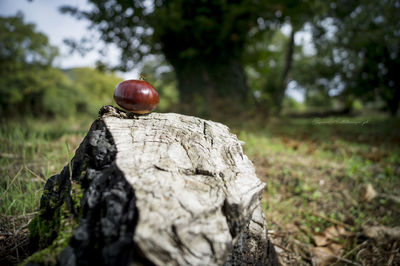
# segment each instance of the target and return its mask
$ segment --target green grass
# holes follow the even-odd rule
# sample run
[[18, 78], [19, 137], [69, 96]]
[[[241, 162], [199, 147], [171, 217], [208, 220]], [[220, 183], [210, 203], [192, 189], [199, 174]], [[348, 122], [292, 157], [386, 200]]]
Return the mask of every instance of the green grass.
[[90, 118], [86, 118], [78, 120], [71, 119], [37, 120], [31, 118], [16, 122], [2, 121], [0, 129], [0, 213], [4, 215], [24, 215], [38, 210], [42, 189], [46, 180], [51, 176], [58, 173], [65, 166], [68, 161], [69, 156], [67, 148], [75, 149], [89, 128]]
[[[400, 205], [385, 197], [379, 196], [370, 201], [362, 201], [360, 195], [363, 187], [369, 183], [380, 195], [400, 195], [400, 120], [380, 116], [367, 117], [312, 119], [272, 119], [262, 122], [254, 120], [243, 121], [231, 121], [230, 126], [240, 139], [246, 142], [244, 146], [245, 152], [254, 163], [259, 178], [267, 182], [268, 186], [264, 193], [263, 203], [270, 229], [285, 236], [280, 244], [300, 256], [303, 263], [310, 263], [309, 253], [303, 247], [313, 247], [315, 234], [322, 233], [330, 226], [344, 224], [351, 236], [336, 241], [345, 249], [341, 256], [354, 261], [359, 259], [354, 251], [360, 246], [360, 234], [364, 226], [381, 225], [392, 227], [400, 225]], [[3, 121], [0, 126], [0, 212], [3, 216], [12, 217], [25, 216], [38, 210], [42, 190], [45, 182], [50, 176], [59, 173], [73, 155], [95, 117], [85, 117], [77, 119], [67, 119], [39, 120], [31, 118], [16, 122]]]
[[[254, 162], [259, 177], [268, 184], [264, 194], [264, 204], [270, 228], [287, 235], [286, 237], [312, 247], [315, 235], [324, 231], [330, 226], [347, 226], [346, 230], [360, 235], [364, 226], [381, 225], [392, 227], [400, 225], [399, 204], [381, 196], [385, 194], [400, 196], [400, 119], [378, 117], [369, 117], [312, 119], [289, 119], [271, 120], [261, 126], [255, 126], [251, 123], [242, 125], [234, 130], [240, 139], [246, 142], [243, 149]], [[346, 253], [358, 247], [360, 239], [353, 236], [338, 241], [344, 249], [343, 253], [348, 259], [357, 260], [356, 254]], [[362, 190], [369, 183], [377, 192], [379, 196], [370, 201], [362, 201]], [[310, 261], [309, 254], [302, 254], [298, 250], [305, 263]], [[294, 251], [293, 243], [283, 243]], [[385, 257], [383, 247], [381, 256]]]

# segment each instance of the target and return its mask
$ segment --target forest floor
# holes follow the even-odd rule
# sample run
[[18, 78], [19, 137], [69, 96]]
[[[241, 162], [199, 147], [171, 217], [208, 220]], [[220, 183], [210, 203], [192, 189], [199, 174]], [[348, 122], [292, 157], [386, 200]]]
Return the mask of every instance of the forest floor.
[[[270, 119], [266, 121], [234, 121], [228, 124], [241, 140], [245, 141], [244, 150], [254, 164], [259, 178], [267, 182], [263, 200], [269, 227], [269, 233], [283, 264], [350, 265], [400, 265], [400, 120], [380, 116], [368, 117], [310, 119]], [[73, 155], [88, 129], [93, 118], [81, 118], [77, 120], [40, 120], [28, 119], [23, 122], [3, 122], [0, 126], [0, 265], [16, 264], [26, 257], [28, 231], [27, 226], [38, 210], [41, 193], [46, 179], [60, 172]]]
[[239, 138], [246, 142], [244, 149], [255, 165], [258, 177], [267, 182], [263, 200], [266, 213], [270, 236], [281, 258], [282, 264], [345, 265], [400, 265], [400, 120], [376, 116], [370, 117], [344, 117], [317, 119], [271, 119], [264, 127], [258, 123], [249, 125], [237, 131]]

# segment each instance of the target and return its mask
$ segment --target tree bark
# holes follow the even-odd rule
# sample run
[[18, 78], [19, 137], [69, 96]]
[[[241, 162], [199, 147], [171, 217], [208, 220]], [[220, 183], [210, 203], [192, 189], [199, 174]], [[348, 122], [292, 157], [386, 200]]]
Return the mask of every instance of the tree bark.
[[178, 82], [178, 88], [180, 96], [180, 102], [183, 104], [191, 105], [196, 96], [200, 96], [204, 101], [207, 107], [211, 107], [221, 101], [225, 104], [231, 101], [238, 103], [242, 103], [246, 101], [248, 92], [249, 91], [246, 78], [243, 67], [239, 59], [231, 58], [220, 62], [216, 62], [212, 59], [208, 60], [208, 62], [192, 60], [188, 61], [184, 60], [172, 60], [170, 61], [175, 71]]
[[243, 152], [240, 141], [224, 125], [194, 117], [175, 114], [152, 114], [141, 116], [126, 113], [107, 105], [100, 110], [101, 117], [94, 122], [71, 162], [61, 173], [50, 178], [46, 183], [41, 201], [40, 213], [29, 226], [32, 249], [41, 249], [26, 260], [29, 265], [200, 265], [274, 265], [278, 263], [273, 247], [268, 239], [266, 221], [260, 200], [264, 185], [256, 176], [253, 165]]

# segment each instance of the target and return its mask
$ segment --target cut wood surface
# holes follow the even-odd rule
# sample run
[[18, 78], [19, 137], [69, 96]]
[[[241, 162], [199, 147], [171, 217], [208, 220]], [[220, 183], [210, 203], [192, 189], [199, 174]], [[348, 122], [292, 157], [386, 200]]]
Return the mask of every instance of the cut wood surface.
[[[277, 263], [273, 248], [268, 241], [265, 217], [260, 201], [264, 185], [257, 177], [252, 163], [243, 152], [241, 142], [224, 125], [194, 117], [169, 113], [165, 114], [153, 113], [143, 116], [136, 116], [107, 105], [100, 110], [100, 118], [95, 121], [71, 162], [71, 172], [67, 166], [59, 175], [54, 176], [47, 182], [41, 202], [41, 212], [35, 223], [42, 224], [61, 211], [63, 217], [70, 216], [77, 223], [67, 223], [73, 227], [72, 234], [53, 262], [65, 265], [92, 263], [125, 265], [129, 264], [144, 265], [239, 265], [250, 264], [271, 265]], [[31, 234], [32, 249], [49, 249], [60, 236], [56, 233], [50, 238], [37, 234]], [[76, 205], [73, 198], [78, 184], [82, 195]], [[34, 264], [44, 263], [34, 256], [27, 260]], [[59, 227], [66, 223], [61, 221]]]

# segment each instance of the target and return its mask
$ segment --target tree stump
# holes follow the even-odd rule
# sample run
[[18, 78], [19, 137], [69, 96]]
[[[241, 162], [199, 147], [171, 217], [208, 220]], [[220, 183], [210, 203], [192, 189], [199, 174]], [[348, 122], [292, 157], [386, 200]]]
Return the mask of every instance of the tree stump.
[[194, 117], [170, 113], [166, 114], [153, 113], [139, 117], [110, 106], [105, 106], [100, 111], [100, 117], [94, 122], [70, 163], [57, 175], [50, 177], [45, 186], [38, 215], [30, 224], [30, 249], [36, 252], [25, 261], [31, 265], [244, 265], [276, 265], [277, 261], [273, 247], [268, 240], [266, 220], [260, 201], [264, 185], [256, 176], [253, 165], [242, 151], [241, 143], [224, 125]]

